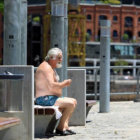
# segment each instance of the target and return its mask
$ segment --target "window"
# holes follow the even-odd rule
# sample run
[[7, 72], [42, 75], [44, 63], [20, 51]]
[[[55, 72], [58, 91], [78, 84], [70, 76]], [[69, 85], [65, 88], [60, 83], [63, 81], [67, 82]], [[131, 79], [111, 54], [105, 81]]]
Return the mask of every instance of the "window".
[[138, 37], [140, 37], [140, 30], [138, 33]]
[[87, 29], [86, 40], [86, 41], [90, 41], [91, 39], [92, 32], [91, 29]]
[[117, 16], [113, 16], [113, 21], [117, 21], [118, 19], [118, 17]]
[[140, 0], [135, 0], [135, 4], [138, 5], [140, 5]]
[[131, 38], [132, 40], [133, 35], [132, 31], [127, 30], [123, 32], [125, 33], [123, 34], [127, 34], [128, 36], [129, 41]]
[[3, 32], [1, 32], [1, 37], [3, 40]]
[[100, 15], [99, 18], [99, 20], [107, 20], [107, 16], [103, 15]]
[[139, 16], [138, 21], [140, 24], [140, 18]]
[[99, 24], [100, 26], [100, 20], [107, 20], [107, 16], [103, 15], [100, 15], [98, 19]]
[[113, 32], [113, 37], [118, 37], [118, 33], [115, 29]]
[[133, 25], [133, 18], [131, 17], [125, 17], [125, 27], [132, 27]]
[[90, 35], [92, 35], [92, 33], [91, 29], [87, 29], [87, 33]]
[[79, 35], [79, 30], [77, 28], [75, 31], [75, 35]]
[[133, 0], [122, 0], [122, 2], [121, 0], [122, 4], [133, 4]]
[[87, 16], [87, 20], [91, 20], [92, 19], [91, 15], [88, 14]]

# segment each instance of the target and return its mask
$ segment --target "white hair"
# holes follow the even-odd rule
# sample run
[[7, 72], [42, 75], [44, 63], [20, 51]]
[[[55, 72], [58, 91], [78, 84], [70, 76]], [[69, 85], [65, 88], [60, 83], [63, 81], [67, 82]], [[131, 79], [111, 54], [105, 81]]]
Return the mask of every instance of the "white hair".
[[[54, 59], [59, 54], [62, 53], [62, 50], [58, 48], [52, 48], [48, 51], [47, 56], [45, 57], [45, 61], [48, 61], [51, 58], [51, 59]], [[52, 57], [52, 58], [51, 57]]]

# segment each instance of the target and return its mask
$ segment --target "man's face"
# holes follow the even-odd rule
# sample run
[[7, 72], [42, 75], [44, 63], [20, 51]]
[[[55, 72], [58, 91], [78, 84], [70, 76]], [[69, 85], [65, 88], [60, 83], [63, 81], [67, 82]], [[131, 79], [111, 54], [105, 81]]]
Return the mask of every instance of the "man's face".
[[62, 53], [59, 53], [57, 57], [56, 58], [57, 63], [56, 64], [56, 68], [61, 68], [62, 66], [62, 62], [63, 58]]
[[62, 62], [63, 58], [62, 53], [60, 53], [56, 56], [49, 57], [51, 58], [50, 61], [51, 59], [51, 64], [53, 68], [61, 68], [62, 66]]

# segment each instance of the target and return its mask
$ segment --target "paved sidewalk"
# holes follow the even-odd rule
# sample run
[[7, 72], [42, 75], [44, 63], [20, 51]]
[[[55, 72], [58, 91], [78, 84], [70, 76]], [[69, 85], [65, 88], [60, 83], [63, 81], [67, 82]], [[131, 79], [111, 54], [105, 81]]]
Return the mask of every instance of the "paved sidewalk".
[[[86, 126], [78, 126], [72, 127], [70, 128], [78, 133], [76, 135], [66, 136], [55, 136], [51, 138], [48, 139], [51, 140], [140, 140], [140, 103], [136, 103], [132, 101], [127, 101], [125, 102], [111, 102], [110, 105], [110, 112], [108, 113], [98, 113], [99, 111], [99, 103], [98, 103], [92, 107], [91, 111], [89, 113]], [[48, 138], [37, 138], [35, 140], [45, 140]]]

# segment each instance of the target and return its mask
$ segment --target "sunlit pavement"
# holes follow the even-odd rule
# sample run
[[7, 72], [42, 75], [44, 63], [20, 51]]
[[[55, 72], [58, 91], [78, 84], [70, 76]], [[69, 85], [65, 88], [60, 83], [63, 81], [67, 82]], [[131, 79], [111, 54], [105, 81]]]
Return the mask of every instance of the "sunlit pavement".
[[[92, 107], [87, 118], [87, 121], [86, 126], [74, 126], [70, 128], [78, 133], [76, 135], [62, 136], [55, 136], [48, 139], [51, 140], [140, 140], [140, 102], [134, 103], [136, 102], [131, 101], [128, 101], [124, 102], [110, 102], [110, 112], [108, 113], [99, 113], [99, 103], [98, 103]], [[34, 140], [45, 140], [49, 138], [47, 138], [37, 138]]]

